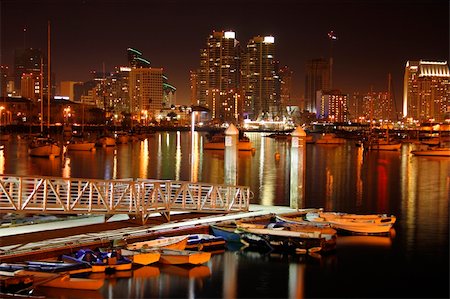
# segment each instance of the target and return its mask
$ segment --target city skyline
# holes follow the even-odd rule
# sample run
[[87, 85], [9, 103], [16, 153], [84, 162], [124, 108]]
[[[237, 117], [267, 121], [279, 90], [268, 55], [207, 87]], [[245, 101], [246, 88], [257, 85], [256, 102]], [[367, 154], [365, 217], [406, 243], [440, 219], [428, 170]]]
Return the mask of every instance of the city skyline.
[[[60, 3], [50, 0], [35, 1], [31, 0], [7, 1], [1, 2], [1, 64], [13, 67], [13, 53], [15, 48], [26, 47], [40, 48], [46, 54], [47, 38], [47, 21], [51, 21], [52, 67], [58, 84], [62, 81], [87, 81], [90, 77], [89, 71], [102, 69], [103, 62], [107, 71], [112, 71], [114, 67], [127, 64], [126, 48], [131, 47], [141, 50], [153, 67], [162, 67], [177, 89], [177, 104], [190, 104], [189, 72], [199, 67], [199, 53], [211, 31], [231, 30], [236, 32], [236, 38], [243, 46], [254, 36], [272, 35], [275, 39], [277, 61], [293, 70], [293, 97], [297, 102], [304, 94], [306, 60], [333, 56], [333, 86], [346, 93], [388, 90], [388, 72], [392, 74], [395, 101], [400, 105], [405, 65], [408, 60], [448, 60], [449, 47], [448, 2], [439, 0], [425, 1], [353, 1], [331, 1], [327, 0], [311, 1], [271, 0], [255, 1], [183, 1], [179, 0], [146, 2], [137, 0], [127, 1], [116, 0], [90, 1], [73, 0]], [[327, 35], [332, 29], [338, 40], [330, 40]]]

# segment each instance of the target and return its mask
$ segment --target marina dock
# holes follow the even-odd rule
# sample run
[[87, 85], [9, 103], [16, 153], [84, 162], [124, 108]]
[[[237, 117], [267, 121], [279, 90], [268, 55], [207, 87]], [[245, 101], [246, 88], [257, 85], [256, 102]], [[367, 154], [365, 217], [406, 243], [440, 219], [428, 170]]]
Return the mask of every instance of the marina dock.
[[0, 236], [2, 240], [0, 247], [0, 262], [15, 262], [27, 259], [42, 259], [74, 252], [80, 249], [109, 246], [112, 240], [119, 239], [125, 239], [131, 243], [152, 239], [162, 236], [169, 236], [198, 233], [208, 233], [210, 224], [250, 217], [267, 215], [273, 213], [287, 213], [297, 211], [288, 207], [273, 206], [249, 205], [249, 212], [240, 212], [224, 214], [212, 214], [189, 212], [172, 212], [170, 222], [157, 213], [151, 215], [145, 225], [140, 225], [128, 220], [128, 215], [117, 215], [105, 222], [103, 216], [80, 217], [66, 220], [6, 227], [0, 228]]

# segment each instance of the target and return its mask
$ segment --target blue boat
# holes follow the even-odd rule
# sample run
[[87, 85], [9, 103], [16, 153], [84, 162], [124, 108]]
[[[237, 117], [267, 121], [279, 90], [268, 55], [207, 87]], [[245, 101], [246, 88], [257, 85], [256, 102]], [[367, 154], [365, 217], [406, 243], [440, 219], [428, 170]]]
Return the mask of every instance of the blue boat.
[[222, 237], [224, 239], [228, 242], [233, 242], [240, 243], [241, 241], [241, 236], [240, 231], [238, 231], [236, 226], [233, 224], [229, 225], [210, 225], [211, 230], [213, 235], [218, 237]]
[[204, 251], [220, 249], [224, 249], [226, 244], [226, 242], [224, 238], [220, 236], [218, 236], [207, 234], [190, 234], [192, 235], [188, 235], [188, 239], [186, 247], [187, 250], [200, 250]]

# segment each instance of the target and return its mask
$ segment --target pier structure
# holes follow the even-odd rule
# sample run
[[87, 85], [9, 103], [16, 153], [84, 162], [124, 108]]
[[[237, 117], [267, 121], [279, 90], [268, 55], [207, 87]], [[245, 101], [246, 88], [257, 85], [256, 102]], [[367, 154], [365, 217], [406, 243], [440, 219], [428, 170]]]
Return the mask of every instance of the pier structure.
[[110, 180], [31, 176], [18, 176], [0, 175], [0, 213], [55, 214], [103, 214], [108, 217], [118, 214], [126, 214], [145, 224], [150, 214], [160, 213], [170, 222], [170, 212], [175, 211], [215, 213], [240, 212], [248, 211], [251, 198], [253, 194], [249, 187], [180, 181], [145, 179], [114, 179]]

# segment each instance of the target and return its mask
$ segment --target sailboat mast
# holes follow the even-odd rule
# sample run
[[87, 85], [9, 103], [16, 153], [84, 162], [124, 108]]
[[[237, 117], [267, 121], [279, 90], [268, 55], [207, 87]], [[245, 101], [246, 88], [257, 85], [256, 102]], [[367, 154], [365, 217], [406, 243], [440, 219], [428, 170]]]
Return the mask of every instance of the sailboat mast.
[[43, 132], [43, 120], [44, 122], [43, 115], [43, 109], [44, 111], [43, 104], [43, 57], [41, 54], [40, 76], [40, 109], [41, 113], [40, 120], [40, 127], [41, 135]]
[[47, 108], [47, 112], [48, 114], [47, 121], [48, 119], [47, 124], [48, 133], [49, 133], [50, 123], [50, 107], [51, 87], [51, 65], [50, 60], [51, 62], [50, 55], [50, 49], [51, 51], [50, 42], [51, 33], [50, 30], [50, 21], [48, 21], [48, 62], [47, 69], [48, 81], [48, 89]]

